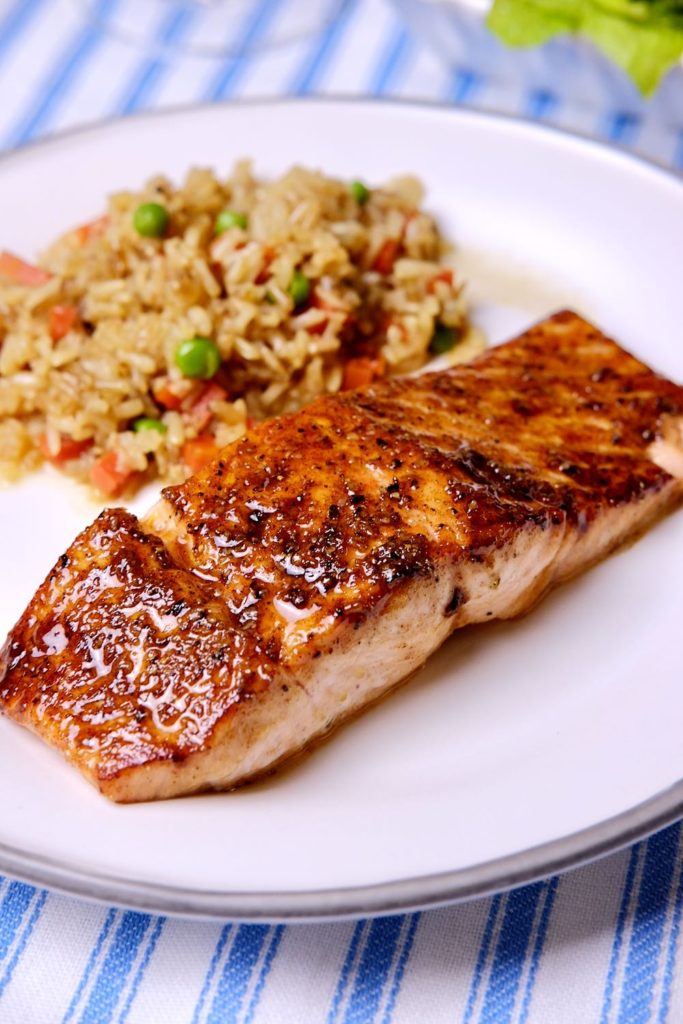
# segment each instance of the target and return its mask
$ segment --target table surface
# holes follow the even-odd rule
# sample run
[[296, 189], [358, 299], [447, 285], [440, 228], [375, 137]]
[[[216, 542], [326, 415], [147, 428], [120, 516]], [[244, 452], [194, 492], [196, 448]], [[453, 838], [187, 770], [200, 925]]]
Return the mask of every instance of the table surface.
[[[278, 926], [189, 922], [89, 904], [0, 879], [0, 1021], [4, 1024], [211, 1022], [364, 1024], [368, 1022], [513, 1022], [629, 1024], [683, 1020], [683, 983], [679, 954], [683, 887], [681, 827], [677, 824], [628, 850], [567, 874], [489, 899], [426, 913], [334, 924]], [[653, 105], [643, 105], [629, 86], [608, 77], [587, 101], [567, 79], [541, 83], [515, 63], [491, 75], [490, 45], [482, 33], [469, 37], [466, 61], [446, 62], [420, 35], [419, 3], [347, 0], [338, 21], [316, 35], [282, 47], [214, 60], [174, 52], [157, 53], [121, 42], [87, 20], [78, 0], [0, 0], [0, 148], [8, 149], [54, 131], [144, 109], [240, 97], [339, 93], [424, 99], [505, 111], [607, 139], [680, 171], [683, 167], [683, 74], [672, 75]], [[201, 12], [169, 4], [160, 19], [149, 24], [150, 38], [182, 46], [198, 29]], [[260, 43], [294, 0], [258, 0], [233, 32]], [[127, 1], [104, 0], [102, 10], [114, 15]]]

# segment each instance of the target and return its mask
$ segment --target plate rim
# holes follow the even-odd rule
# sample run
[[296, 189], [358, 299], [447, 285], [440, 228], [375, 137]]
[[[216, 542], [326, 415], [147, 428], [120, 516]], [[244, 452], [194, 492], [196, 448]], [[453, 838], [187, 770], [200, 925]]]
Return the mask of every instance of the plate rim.
[[111, 874], [74, 868], [60, 860], [26, 853], [0, 841], [0, 871], [29, 884], [41, 886], [93, 902], [118, 905], [146, 912], [193, 919], [283, 923], [313, 923], [317, 921], [365, 918], [442, 907], [507, 891], [584, 865], [626, 848], [683, 817], [683, 779], [647, 800], [600, 823], [534, 847], [465, 868], [368, 885], [315, 890], [294, 890], [290, 892], [235, 892], [220, 890], [202, 890], [119, 878]]
[[[280, 892], [205, 890], [140, 881], [74, 866], [70, 862], [29, 852], [0, 840], [0, 872], [24, 882], [92, 901], [185, 918], [285, 922], [292, 923], [367, 917], [442, 906], [495, 894], [575, 868], [622, 849], [683, 817], [683, 779], [630, 808], [584, 829], [490, 861], [448, 871], [359, 886]], [[518, 131], [558, 139], [587, 151], [593, 156], [609, 157], [619, 165], [644, 170], [683, 190], [683, 176], [663, 164], [595, 137], [500, 111], [453, 106], [438, 101], [364, 97], [360, 95], [328, 94], [322, 96], [227, 99], [217, 103], [179, 104], [81, 124], [26, 143], [0, 155], [0, 168], [36, 150], [46, 150], [80, 135], [96, 135], [129, 121], [158, 120], [198, 111], [239, 109], [245, 107], [340, 107], [352, 105], [372, 109], [391, 108], [409, 113], [427, 111], [442, 118], [502, 125]]]

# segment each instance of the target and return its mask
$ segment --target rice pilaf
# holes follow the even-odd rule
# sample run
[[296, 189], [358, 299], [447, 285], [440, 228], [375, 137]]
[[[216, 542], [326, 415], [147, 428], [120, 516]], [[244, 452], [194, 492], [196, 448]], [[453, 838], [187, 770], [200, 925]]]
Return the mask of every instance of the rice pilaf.
[[178, 482], [244, 433], [251, 421], [297, 409], [320, 394], [419, 369], [436, 351], [451, 361], [472, 357], [482, 344], [468, 326], [461, 284], [441, 261], [447, 247], [432, 217], [418, 208], [422, 198], [420, 184], [408, 177], [375, 190], [296, 167], [274, 182], [258, 181], [245, 160], [225, 182], [206, 169], [191, 170], [180, 188], [157, 176], [139, 193], [121, 192], [111, 197], [106, 215], [61, 237], [34, 266], [8, 253], [0, 253], [0, 473], [11, 479], [47, 460], [110, 497], [155, 476]]

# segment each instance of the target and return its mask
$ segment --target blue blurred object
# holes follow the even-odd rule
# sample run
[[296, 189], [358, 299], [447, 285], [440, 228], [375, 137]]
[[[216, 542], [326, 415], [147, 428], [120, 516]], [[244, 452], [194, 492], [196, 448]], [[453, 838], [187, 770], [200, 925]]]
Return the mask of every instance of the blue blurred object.
[[[291, 4], [281, 0], [126, 0], [76, 0], [77, 5], [86, 12], [95, 27], [150, 53], [169, 56], [186, 54], [206, 58], [241, 56], [257, 52], [266, 47], [275, 48], [310, 37], [322, 31], [338, 17], [349, 0], [308, 0], [304, 3]], [[160, 36], [157, 30], [160, 22], [166, 27]]]

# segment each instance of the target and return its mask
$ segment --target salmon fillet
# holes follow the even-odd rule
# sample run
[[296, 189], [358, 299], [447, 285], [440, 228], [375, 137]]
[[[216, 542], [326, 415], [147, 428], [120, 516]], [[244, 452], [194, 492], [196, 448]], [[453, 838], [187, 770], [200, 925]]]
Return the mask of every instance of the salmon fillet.
[[575, 314], [562, 312], [465, 366], [319, 399], [303, 411], [261, 424], [185, 484], [165, 489], [159, 503], [141, 520], [123, 509], [105, 510], [62, 556], [7, 639], [0, 655], [0, 708], [57, 748], [112, 800], [138, 801], [235, 786], [275, 765], [396, 685], [415, 670], [458, 626], [522, 614], [550, 587], [572, 576], [643, 530], [683, 498], [683, 388], [663, 379]]

